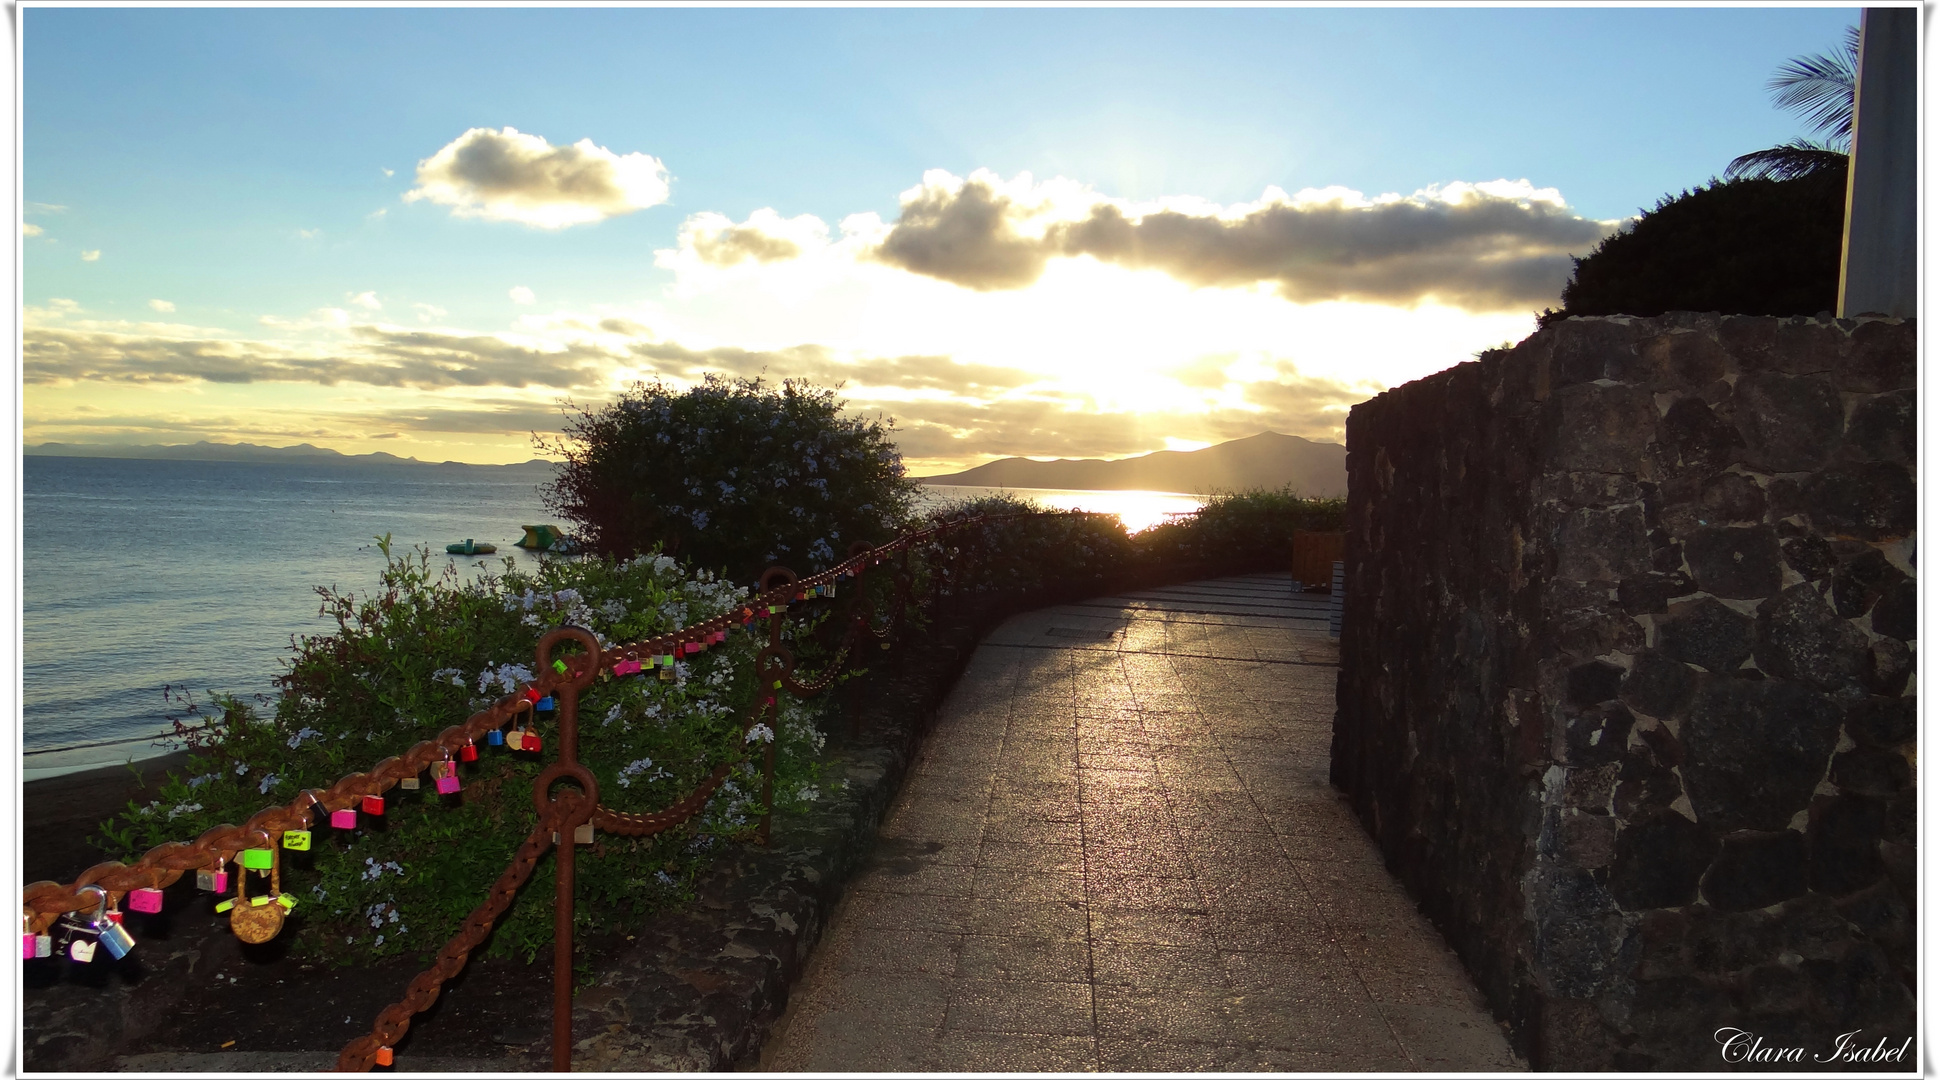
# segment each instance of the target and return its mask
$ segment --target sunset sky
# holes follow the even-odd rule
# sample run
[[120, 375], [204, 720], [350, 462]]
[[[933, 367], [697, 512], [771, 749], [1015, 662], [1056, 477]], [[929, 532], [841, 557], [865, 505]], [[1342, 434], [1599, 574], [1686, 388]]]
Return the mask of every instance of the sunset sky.
[[1115, 457], [1275, 431], [1337, 441], [1352, 403], [1528, 334], [1579, 256], [1638, 209], [1719, 173], [1733, 156], [1804, 134], [1763, 88], [1784, 59], [1835, 48], [1857, 9], [988, 9], [85, 9], [23, 5], [24, 442], [240, 441], [492, 463], [533, 457], [532, 433], [558, 431], [565, 401], [591, 407], [638, 378], [690, 382], [706, 370], [841, 382], [854, 408], [893, 417], [912, 472], [939, 472], [1006, 455]]

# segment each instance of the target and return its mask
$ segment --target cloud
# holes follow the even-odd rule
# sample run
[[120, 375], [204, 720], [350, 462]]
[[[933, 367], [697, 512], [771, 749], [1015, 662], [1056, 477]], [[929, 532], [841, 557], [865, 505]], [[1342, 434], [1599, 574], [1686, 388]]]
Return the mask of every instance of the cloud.
[[387, 178], [394, 177], [395, 173], [393, 169], [386, 167], [380, 167], [382, 174]]
[[373, 290], [360, 293], [346, 293], [346, 301], [370, 311], [382, 310], [382, 303]]
[[300, 238], [305, 239], [315, 239], [322, 235], [323, 230], [319, 229], [298, 229], [297, 231]]
[[155, 311], [165, 313], [174, 312], [177, 306], [172, 302], [166, 300], [156, 299], [149, 299], [148, 306]]
[[515, 222], [538, 228], [557, 229], [600, 221], [665, 202], [669, 194], [669, 177], [662, 162], [642, 152], [618, 155], [586, 138], [569, 146], [552, 147], [544, 138], [507, 127], [500, 130], [472, 128], [417, 165], [417, 185], [402, 197], [407, 202], [426, 200], [451, 207], [454, 215]]
[[39, 236], [43, 234], [44, 230], [39, 226], [32, 223], [23, 223], [23, 231], [25, 236]]
[[99, 260], [101, 256], [101, 252], [98, 248], [93, 250], [83, 250], [80, 255], [81, 260], [85, 262], [94, 262]]
[[737, 224], [725, 216], [711, 212], [694, 215], [684, 222], [678, 240], [682, 249], [690, 250], [703, 262], [716, 267], [725, 267], [749, 260], [765, 264], [799, 257], [806, 248], [821, 246], [827, 242], [827, 226], [811, 214], [783, 220], [773, 208], [763, 208], [752, 213], [746, 223]]
[[303, 346], [228, 338], [179, 327], [180, 333], [143, 333], [120, 329], [30, 324], [23, 333], [23, 382], [30, 384], [109, 382], [140, 384], [297, 382], [330, 385], [349, 383], [408, 388], [485, 387], [575, 389], [609, 386], [614, 369], [626, 359], [593, 342], [568, 342], [548, 348], [486, 334], [449, 334], [381, 326], [350, 326], [343, 344]]
[[1431, 300], [1472, 310], [1509, 310], [1554, 301], [1570, 271], [1570, 253], [1586, 251], [1616, 226], [1572, 214], [1554, 189], [1536, 189], [1525, 180], [1450, 184], [1371, 199], [1341, 187], [1304, 191], [1293, 197], [1271, 188], [1255, 203], [1226, 207], [1187, 198], [1140, 204], [1107, 198], [1060, 179], [1036, 185], [1026, 173], [1008, 182], [983, 169], [964, 179], [933, 169], [919, 186], [902, 193], [900, 215], [867, 254], [880, 262], [978, 291], [1019, 289], [1037, 282], [1051, 259], [1085, 256], [1134, 270], [1155, 269], [1195, 287], [1273, 286], [1284, 299], [1301, 303], [1342, 300], [1409, 305]]
[[[751, 377], [802, 378], [826, 385], [842, 383], [861, 387], [971, 394], [1013, 389], [1042, 380], [1042, 376], [1016, 368], [957, 362], [946, 356], [921, 355], [840, 359], [830, 348], [811, 344], [773, 350], [753, 350], [735, 347], [695, 349], [671, 342], [635, 341], [627, 347], [633, 356], [648, 362], [657, 372], [671, 377], [693, 379], [705, 372], [718, 372]], [[619, 320], [608, 320], [601, 325], [620, 324], [635, 330], [645, 329]]]
[[442, 318], [448, 314], [447, 310], [441, 307], [426, 303], [414, 303], [412, 306], [420, 321], [433, 321]]
[[533, 304], [536, 300], [536, 296], [533, 290], [521, 284], [508, 290], [508, 296], [514, 303], [524, 305]]
[[54, 213], [64, 212], [68, 209], [67, 205], [38, 202], [28, 202], [26, 206], [37, 212]]

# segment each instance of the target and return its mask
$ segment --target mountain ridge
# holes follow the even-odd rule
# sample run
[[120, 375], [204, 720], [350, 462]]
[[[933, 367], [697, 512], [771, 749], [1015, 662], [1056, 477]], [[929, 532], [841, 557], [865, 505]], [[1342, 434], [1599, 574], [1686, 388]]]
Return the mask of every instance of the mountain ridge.
[[366, 454], [352, 455], [306, 443], [283, 447], [274, 447], [248, 443], [217, 443], [204, 440], [191, 444], [148, 444], [132, 445], [45, 443], [23, 446], [23, 456], [54, 456], [132, 460], [179, 460], [249, 462], [299, 462], [307, 464], [366, 464], [412, 466], [464, 465], [489, 468], [551, 466], [557, 464], [542, 458], [504, 465], [477, 465], [459, 461], [429, 462], [379, 451]]
[[1344, 446], [1269, 431], [1192, 451], [1162, 451], [1121, 459], [1063, 459], [1040, 461], [1018, 457], [1004, 458], [960, 472], [915, 478], [924, 484], [1019, 488], [1044, 488], [1082, 490], [1159, 490], [1206, 494], [1218, 490], [1289, 487], [1308, 497], [1345, 497], [1347, 481]]

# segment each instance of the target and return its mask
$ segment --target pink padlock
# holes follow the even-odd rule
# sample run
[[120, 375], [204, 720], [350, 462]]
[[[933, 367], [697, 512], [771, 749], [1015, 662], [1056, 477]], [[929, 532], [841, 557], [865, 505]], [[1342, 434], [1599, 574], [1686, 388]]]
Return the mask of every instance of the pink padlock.
[[31, 959], [36, 958], [37, 954], [36, 940], [37, 936], [29, 930], [23, 933], [23, 959]]
[[341, 829], [354, 829], [357, 824], [356, 810], [347, 808], [333, 811], [331, 815], [331, 823], [333, 827]]
[[161, 890], [153, 888], [136, 888], [129, 893], [127, 898], [129, 910], [145, 913], [160, 913], [163, 905], [163, 894]]
[[436, 782], [438, 793], [442, 795], [455, 794], [461, 790], [459, 778], [454, 775], [439, 777]]

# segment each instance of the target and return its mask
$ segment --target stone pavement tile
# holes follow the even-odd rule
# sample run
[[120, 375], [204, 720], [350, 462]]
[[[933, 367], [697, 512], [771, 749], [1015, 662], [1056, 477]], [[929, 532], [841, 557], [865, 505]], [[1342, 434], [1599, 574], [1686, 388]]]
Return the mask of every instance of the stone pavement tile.
[[1085, 849], [1078, 844], [1028, 843], [985, 837], [976, 860], [979, 866], [1017, 870], [1064, 871], [1081, 870], [1085, 865]]
[[878, 863], [858, 874], [851, 887], [859, 893], [878, 892], [897, 894], [926, 894], [944, 897], [969, 897], [972, 893], [974, 866], [944, 864], [911, 864], [892, 860], [886, 864]]
[[1216, 946], [1211, 917], [1203, 912], [1092, 905], [1090, 909], [1090, 937], [1096, 941], [1166, 946], [1211, 948]]
[[1361, 931], [1349, 931], [1342, 946], [1355, 945], [1363, 960], [1354, 967], [1375, 1001], [1383, 1004], [1487, 1010], [1486, 1002], [1453, 952], [1439, 939], [1418, 942], [1419, 947], [1403, 950], [1382, 950], [1374, 943], [1361, 937]]
[[1195, 880], [1185, 877], [1166, 877], [1101, 870], [1085, 874], [1084, 884], [1086, 896], [1092, 903], [1124, 907], [1147, 907], [1157, 910], [1193, 910], [1205, 907], [1205, 898]]
[[1087, 878], [1074, 867], [1072, 872], [981, 867], [976, 869], [971, 885], [971, 896], [981, 899], [1053, 901], [1081, 901], [1087, 897]]
[[908, 1073], [938, 1070], [937, 1045], [943, 1033], [940, 1026], [894, 1029], [883, 1029], [868, 1014], [828, 1011], [815, 1016], [812, 1035], [779, 1053], [771, 1066], [777, 1071], [829, 1073], [836, 1072], [881, 1072]]
[[900, 929], [871, 928], [865, 931], [846, 933], [839, 939], [833, 934], [825, 942], [826, 951], [837, 958], [835, 969], [845, 973], [860, 972], [949, 976], [955, 972], [963, 935]]
[[1393, 1073], [1415, 1071], [1416, 1065], [1392, 1042], [1387, 1044], [1323, 1046], [1295, 1049], [1264, 1047], [1253, 1051], [1262, 1070], [1285, 1073], [1305, 1072], [1324, 1073]]
[[1272, 833], [1208, 830], [1193, 835], [1188, 855], [1195, 872], [1211, 878], [1232, 877], [1251, 873], [1256, 868], [1270, 875], [1295, 875], [1294, 868], [1285, 856], [1281, 839]]
[[1220, 951], [1218, 957], [1223, 982], [1239, 993], [1266, 993], [1293, 986], [1310, 986], [1365, 1005], [1373, 1000], [1356, 971], [1347, 961], [1336, 944], [1318, 935], [1286, 940], [1282, 951]]
[[1128, 846], [1088, 845], [1083, 849], [1083, 867], [1087, 873], [1111, 872], [1172, 877], [1184, 877], [1193, 875], [1194, 867], [1188, 858], [1189, 849], [1184, 843], [1168, 837]]
[[1272, 828], [1269, 820], [1247, 792], [1202, 791], [1198, 792], [1179, 792], [1173, 806], [1173, 815], [1180, 829], [1189, 835], [1212, 831], [1270, 833]]
[[948, 1030], [940, 1034], [934, 1052], [935, 1070], [943, 1072], [1091, 1072], [1099, 1070], [1094, 1039], [1088, 1036], [1023, 1035], [997, 1032]]
[[1397, 1046], [1393, 1033], [1375, 1006], [1330, 988], [1311, 985], [1296, 985], [1282, 988], [1233, 995], [1223, 1003], [1223, 1016], [1235, 1038], [1251, 1046], [1275, 1049], [1309, 1049], [1339, 1046], [1357, 1049], [1392, 1049]]
[[1319, 914], [1315, 903], [1303, 895], [1291, 895], [1278, 911], [1248, 911], [1213, 909], [1208, 914], [1208, 928], [1221, 950], [1231, 952], [1275, 952], [1308, 954], [1319, 946], [1336, 939], [1337, 933]]
[[1217, 989], [1226, 986], [1224, 967], [1217, 951], [1208, 945], [1177, 947], [1097, 941], [1091, 944], [1092, 977], [1098, 986], [1114, 985], [1152, 989], [1179, 987], [1191, 989]]
[[985, 836], [1001, 839], [1011, 839], [1016, 831], [1030, 826], [1054, 823], [1071, 825], [1075, 829], [1083, 819], [1080, 806], [1075, 801], [1068, 804], [1046, 802], [1023, 804], [1012, 802], [993, 803], [985, 820]]
[[887, 817], [879, 828], [879, 836], [893, 839], [961, 841], [975, 843], [981, 840], [984, 829], [983, 815], [979, 813], [933, 813], [921, 807], [900, 813], [893, 813]]
[[993, 827], [986, 838], [995, 838], [1003, 841], [1024, 844], [1038, 844], [1075, 847], [1082, 843], [1083, 835], [1080, 822], [1076, 820], [1020, 819], [1008, 819], [1001, 823], [1001, 830]]
[[1254, 1071], [1274, 1068], [1260, 1053], [1239, 1045], [1181, 1041], [1149, 1036], [1118, 1037], [1102, 1035], [1098, 1039], [1098, 1059], [1101, 1070], [1115, 1072], [1160, 1072], [1165, 1073]]
[[1225, 1015], [1231, 1004], [1226, 993], [1221, 989], [1171, 987], [1155, 989], [1125, 986], [1097, 985], [1094, 990], [1098, 1036], [1124, 1039], [1157, 1037], [1164, 1040], [1215, 1043], [1234, 1041], [1235, 1030]]
[[1089, 982], [1091, 978], [1091, 947], [1085, 939], [1072, 937], [1055, 938], [970, 935], [963, 938], [955, 974], [959, 978], [994, 980], [1019, 979], [1038, 982]]
[[1477, 1009], [1427, 1005], [1388, 1005], [1381, 1010], [1400, 1043], [1420, 1069], [1427, 1071], [1520, 1071], [1526, 1067], [1514, 1055], [1500, 1027]]
[[945, 933], [967, 933], [975, 922], [973, 903], [966, 898], [879, 892], [853, 892], [847, 899], [848, 905], [843, 917], [863, 930], [880, 929], [918, 930]]
[[1008, 937], [1038, 937], [1082, 941], [1089, 931], [1086, 905], [1080, 902], [983, 900], [975, 902], [963, 915], [962, 924], [967, 932], [985, 936]]
[[944, 1029], [955, 1031], [976, 1031], [1027, 1034], [1093, 1036], [1093, 988], [1087, 983], [958, 978], [951, 981]]

